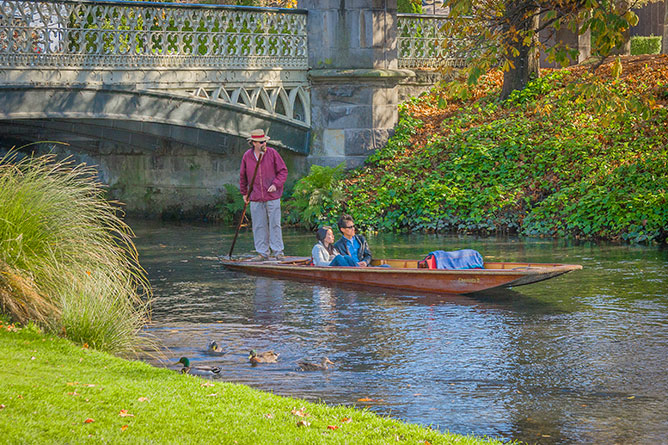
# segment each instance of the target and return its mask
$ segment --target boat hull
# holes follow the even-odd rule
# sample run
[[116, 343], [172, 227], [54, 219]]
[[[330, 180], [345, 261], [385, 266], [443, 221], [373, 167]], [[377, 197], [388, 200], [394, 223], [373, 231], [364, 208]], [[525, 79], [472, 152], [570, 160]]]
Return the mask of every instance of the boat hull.
[[345, 267], [319, 267], [304, 265], [307, 259], [291, 259], [283, 262], [257, 262], [222, 260], [222, 264], [229, 269], [254, 274], [284, 278], [387, 288], [402, 290], [436, 293], [465, 294], [501, 287], [514, 287], [533, 283], [555, 277], [571, 271], [581, 269], [580, 265], [527, 263], [488, 263], [484, 269], [456, 270], [418, 269], [416, 260], [381, 260], [377, 263], [387, 264], [392, 267], [371, 267], [367, 268]]

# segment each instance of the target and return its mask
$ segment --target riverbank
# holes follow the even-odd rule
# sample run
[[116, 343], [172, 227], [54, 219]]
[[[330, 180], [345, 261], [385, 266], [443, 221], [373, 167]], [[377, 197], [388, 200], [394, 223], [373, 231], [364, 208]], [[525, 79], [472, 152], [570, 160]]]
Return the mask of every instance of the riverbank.
[[2, 321], [0, 329], [0, 408], [0, 436], [5, 443], [79, 443], [89, 441], [111, 443], [320, 443], [377, 443], [494, 444], [502, 442], [449, 434], [379, 416], [368, 411], [339, 406], [332, 407], [264, 393], [245, 386], [180, 374], [172, 370], [155, 368], [143, 362], [123, 360], [108, 354], [77, 346], [68, 341], [30, 328], [18, 329]]
[[475, 86], [452, 84], [436, 87], [430, 93], [408, 101], [400, 106], [400, 121], [387, 145], [370, 156], [363, 166], [323, 186], [324, 173], [316, 172], [296, 185], [294, 198], [286, 200], [286, 208], [297, 211], [290, 221], [306, 221], [311, 225], [332, 221], [343, 212], [350, 213], [361, 227], [381, 232], [474, 233], [478, 234], [509, 233], [530, 236], [665, 243], [668, 236], [668, 98], [668, 55], [622, 57], [620, 62], [611, 57], [599, 67], [583, 65], [557, 70], [545, 70], [522, 91], [515, 91], [505, 102], [499, 99], [503, 72], [490, 72]]

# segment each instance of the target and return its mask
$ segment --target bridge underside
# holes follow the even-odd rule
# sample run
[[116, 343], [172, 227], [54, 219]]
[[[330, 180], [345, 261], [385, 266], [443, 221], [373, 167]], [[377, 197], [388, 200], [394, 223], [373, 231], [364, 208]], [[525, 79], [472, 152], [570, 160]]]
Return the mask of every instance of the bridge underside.
[[123, 144], [135, 149], [153, 150], [164, 141], [181, 144], [216, 153], [225, 153], [233, 146], [244, 145], [244, 140], [253, 128], [266, 129], [272, 138], [272, 145], [304, 155], [308, 154], [309, 128], [269, 116], [263, 116], [232, 105], [213, 103], [197, 97], [177, 96], [159, 92], [115, 88], [65, 87], [6, 87], [0, 87], [0, 134], [21, 140], [33, 141], [44, 140], [56, 140], [68, 143], [77, 148], [86, 149], [82, 144], [91, 143], [108, 143]]

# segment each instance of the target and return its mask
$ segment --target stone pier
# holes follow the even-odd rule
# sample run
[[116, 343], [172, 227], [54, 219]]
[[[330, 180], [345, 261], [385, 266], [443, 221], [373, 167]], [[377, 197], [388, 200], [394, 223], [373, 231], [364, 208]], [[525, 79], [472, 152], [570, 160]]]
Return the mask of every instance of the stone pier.
[[398, 69], [397, 44], [397, 0], [300, 0], [297, 7], [308, 9], [309, 77], [311, 88], [311, 133], [309, 163], [334, 166], [344, 162], [347, 167], [356, 167], [373, 151], [383, 146], [389, 138], [398, 119], [399, 83], [412, 75], [411, 71]]

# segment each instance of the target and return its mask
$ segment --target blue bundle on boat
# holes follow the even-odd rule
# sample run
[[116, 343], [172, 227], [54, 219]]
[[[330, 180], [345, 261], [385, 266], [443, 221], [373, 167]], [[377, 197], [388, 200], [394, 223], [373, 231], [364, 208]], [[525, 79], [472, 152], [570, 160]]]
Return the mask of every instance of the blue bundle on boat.
[[475, 250], [469, 249], [461, 249], [463, 250], [451, 251], [447, 251], [439, 250], [430, 252], [427, 258], [431, 256], [433, 257], [436, 269], [469, 269], [484, 268], [483, 259], [480, 253]]

